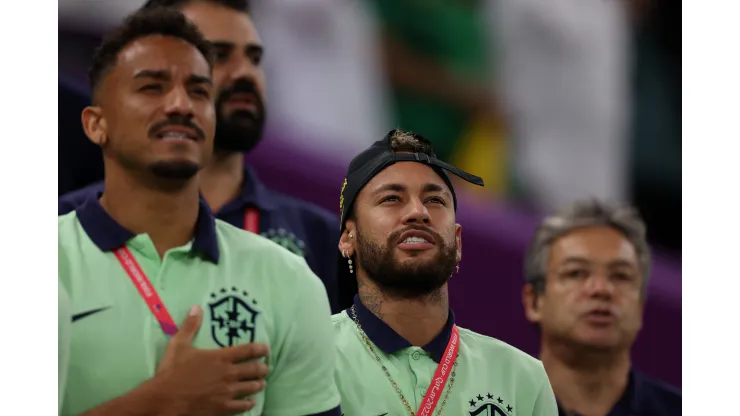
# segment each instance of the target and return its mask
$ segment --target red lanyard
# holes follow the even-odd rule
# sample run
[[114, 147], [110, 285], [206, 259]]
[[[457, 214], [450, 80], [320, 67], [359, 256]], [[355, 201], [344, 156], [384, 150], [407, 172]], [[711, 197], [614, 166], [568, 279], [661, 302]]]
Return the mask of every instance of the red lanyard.
[[415, 415], [420, 416], [427, 416], [432, 415], [440, 398], [442, 392], [457, 358], [459, 347], [459, 332], [457, 326], [453, 325], [451, 336], [445, 351], [439, 363], [429, 387], [418, 411]]
[[244, 219], [244, 230], [257, 234], [259, 233], [259, 210], [255, 208], [249, 208], [245, 210]]
[[[178, 329], [176, 324], [153, 286], [133, 255], [127, 247], [124, 246], [114, 251], [115, 255], [124, 269], [127, 273], [141, 296], [147, 304], [152, 313], [158, 321], [164, 332], [169, 336], [174, 335]], [[244, 222], [244, 229], [255, 234], [259, 232], [259, 211], [254, 208], [250, 208], [245, 211]]]
[[133, 255], [127, 247], [124, 246], [115, 250], [114, 253], [122, 266], [127, 273], [138, 290], [141, 296], [147, 304], [152, 313], [158, 321], [164, 332], [169, 336], [173, 336], [178, 330], [177, 326], [154, 288]]

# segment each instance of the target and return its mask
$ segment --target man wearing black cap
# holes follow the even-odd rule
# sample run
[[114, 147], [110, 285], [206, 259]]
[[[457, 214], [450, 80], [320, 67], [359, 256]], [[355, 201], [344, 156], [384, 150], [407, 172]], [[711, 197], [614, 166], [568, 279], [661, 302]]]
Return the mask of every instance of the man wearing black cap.
[[483, 181], [437, 159], [428, 141], [419, 136], [394, 130], [355, 158], [350, 165], [340, 198], [341, 226], [339, 274], [345, 296], [349, 294], [355, 280], [358, 293], [349, 309], [333, 316], [338, 345], [337, 380], [341, 396], [341, 407], [345, 414], [440, 415], [556, 415], [557, 411], [554, 395], [541, 362], [504, 343], [457, 326], [448, 305], [447, 282], [461, 261], [461, 226], [455, 222], [456, 195], [445, 170], [479, 186]]

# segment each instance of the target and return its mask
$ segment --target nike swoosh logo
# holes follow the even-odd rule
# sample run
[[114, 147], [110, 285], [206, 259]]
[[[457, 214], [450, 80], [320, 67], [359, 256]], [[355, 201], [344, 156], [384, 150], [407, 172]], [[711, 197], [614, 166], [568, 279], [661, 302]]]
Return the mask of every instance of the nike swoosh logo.
[[81, 319], [88, 317], [92, 315], [110, 308], [110, 306], [106, 307], [104, 307], [96, 309], [91, 310], [73, 315], [71, 319], [73, 323], [74, 322]]

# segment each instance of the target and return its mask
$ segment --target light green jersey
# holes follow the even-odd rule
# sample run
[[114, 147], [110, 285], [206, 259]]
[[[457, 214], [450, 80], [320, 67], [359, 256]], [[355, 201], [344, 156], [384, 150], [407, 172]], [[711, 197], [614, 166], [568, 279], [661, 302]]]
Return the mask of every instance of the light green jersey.
[[304, 260], [263, 237], [241, 230], [213, 218], [207, 206], [202, 201], [194, 240], [184, 246], [170, 250], [160, 259], [148, 234], [134, 235], [109, 217], [94, 197], [75, 211], [59, 218], [59, 282], [69, 295], [72, 314], [70, 352], [61, 415], [76, 415], [126, 393], [153, 377], [169, 340], [112, 251], [125, 244], [136, 259], [176, 323], [180, 326], [192, 305], [199, 305], [205, 310], [202, 325], [193, 342], [197, 348], [210, 349], [254, 342], [267, 344], [271, 351], [267, 363], [270, 369], [266, 390], [254, 396], [258, 405], [244, 415], [274, 415], [293, 416], [323, 412], [338, 407], [339, 397], [333, 378], [335, 358], [328, 300], [323, 284], [310, 270]]
[[61, 412], [61, 407], [63, 400], [66, 382], [68, 364], [71, 329], [71, 320], [70, 303], [68, 295], [65, 288], [59, 283], [58, 292], [58, 404], [59, 412]]
[[[349, 311], [333, 315], [333, 321], [337, 338], [338, 361], [335, 374], [341, 397], [341, 405], [344, 415], [408, 415], [409, 413], [382, 367], [386, 368], [415, 413], [420, 406], [451, 336], [454, 319], [452, 312], [445, 328], [439, 336], [423, 348], [414, 347], [363, 306], [356, 298], [354, 307], [359, 321], [380, 361], [370, 351]], [[458, 327], [460, 344], [453, 385], [451, 375], [441, 395], [434, 414], [450, 416], [514, 416], [554, 416], [558, 414], [555, 398], [543, 366], [540, 361], [501, 341]]]

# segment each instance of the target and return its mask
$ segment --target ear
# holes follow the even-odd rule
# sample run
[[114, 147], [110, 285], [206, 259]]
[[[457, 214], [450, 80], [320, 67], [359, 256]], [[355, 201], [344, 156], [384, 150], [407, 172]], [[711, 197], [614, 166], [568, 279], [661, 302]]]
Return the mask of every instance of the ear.
[[108, 138], [107, 123], [102, 113], [102, 108], [95, 106], [87, 106], [82, 112], [81, 117], [83, 130], [89, 139], [98, 146], [103, 147], [107, 144]]
[[349, 257], [353, 256], [355, 252], [355, 246], [357, 237], [356, 228], [357, 230], [356, 224], [354, 220], [346, 220], [346, 226], [340, 237], [339, 243], [338, 245], [339, 251], [345, 254]]
[[522, 296], [522, 300], [527, 320], [533, 323], [540, 323], [542, 315], [541, 311], [544, 294], [542, 293], [537, 294], [532, 284], [526, 284], [523, 289]]
[[456, 231], [455, 229], [456, 255], [456, 262], [460, 264], [461, 258], [462, 248], [462, 244], [461, 237], [462, 227], [459, 223], [455, 225]]

